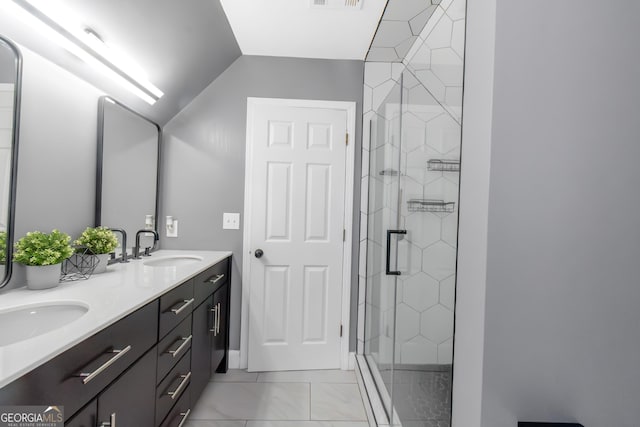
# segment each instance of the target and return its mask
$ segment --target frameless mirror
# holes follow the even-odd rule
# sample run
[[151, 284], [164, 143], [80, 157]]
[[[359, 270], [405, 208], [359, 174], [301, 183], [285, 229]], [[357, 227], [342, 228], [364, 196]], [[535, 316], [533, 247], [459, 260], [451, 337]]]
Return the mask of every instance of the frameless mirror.
[[152, 229], [156, 230], [158, 177], [159, 151], [161, 132], [158, 125], [109, 97], [101, 97], [99, 101], [96, 205], [95, 224], [113, 228], [123, 229], [127, 235], [127, 249], [129, 253], [135, 242], [136, 231], [149, 227], [149, 216], [153, 217]]
[[12, 42], [0, 36], [0, 287], [4, 286], [9, 280], [11, 276], [12, 266], [11, 260], [12, 256], [15, 204], [19, 124], [21, 84], [22, 61], [20, 52]]

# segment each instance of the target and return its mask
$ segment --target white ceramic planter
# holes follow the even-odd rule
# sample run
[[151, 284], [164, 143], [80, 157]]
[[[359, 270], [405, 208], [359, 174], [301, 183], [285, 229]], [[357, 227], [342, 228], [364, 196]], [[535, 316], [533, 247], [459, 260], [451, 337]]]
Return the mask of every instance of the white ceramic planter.
[[94, 255], [98, 258], [98, 263], [93, 272], [93, 274], [97, 274], [104, 273], [106, 270], [110, 254], [96, 254], [98, 255]]
[[56, 265], [38, 266], [26, 266], [26, 272], [27, 288], [34, 290], [46, 289], [55, 287], [59, 285], [61, 274], [61, 264], [54, 264]]

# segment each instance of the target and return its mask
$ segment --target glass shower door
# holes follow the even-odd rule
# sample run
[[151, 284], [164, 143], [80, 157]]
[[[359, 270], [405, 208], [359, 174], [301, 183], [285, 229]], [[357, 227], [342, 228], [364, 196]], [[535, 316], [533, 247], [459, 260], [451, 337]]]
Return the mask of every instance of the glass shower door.
[[451, 402], [455, 277], [456, 265], [458, 181], [460, 154], [460, 125], [409, 70], [403, 74], [401, 133], [400, 196], [399, 222], [406, 233], [398, 243], [398, 268], [401, 272], [396, 287], [396, 306], [392, 398], [395, 413], [402, 426], [450, 426]]
[[364, 355], [371, 372], [388, 417], [392, 412], [393, 375], [395, 338], [395, 315], [397, 276], [387, 274], [388, 270], [396, 268], [397, 260], [397, 252], [395, 248], [396, 237], [392, 231], [398, 230], [400, 217], [398, 211], [400, 198], [401, 116], [402, 96], [401, 83], [397, 83], [382, 103], [370, 123], [371, 140], [369, 174], [370, 172], [369, 191], [367, 252], [367, 284], [365, 318], [365, 332]]

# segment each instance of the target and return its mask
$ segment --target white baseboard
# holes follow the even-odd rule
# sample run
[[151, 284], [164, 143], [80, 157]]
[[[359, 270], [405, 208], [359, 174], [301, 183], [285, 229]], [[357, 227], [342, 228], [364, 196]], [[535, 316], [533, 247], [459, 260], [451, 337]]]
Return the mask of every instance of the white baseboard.
[[[229, 369], [246, 369], [247, 367], [241, 367], [240, 350], [229, 350], [228, 354], [229, 362]], [[354, 370], [356, 365], [356, 361], [355, 352], [350, 352], [348, 356], [348, 370]]]
[[350, 352], [348, 356], [348, 370], [354, 370], [356, 365], [356, 363], [355, 352]]
[[228, 353], [228, 365], [229, 369], [240, 369], [240, 351], [238, 350], [229, 350]]

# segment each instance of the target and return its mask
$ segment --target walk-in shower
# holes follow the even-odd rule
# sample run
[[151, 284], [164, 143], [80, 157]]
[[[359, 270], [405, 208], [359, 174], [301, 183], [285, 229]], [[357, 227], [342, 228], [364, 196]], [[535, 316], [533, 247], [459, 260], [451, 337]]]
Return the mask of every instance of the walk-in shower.
[[464, 0], [452, 0], [431, 4], [427, 0], [429, 19], [402, 62], [366, 62], [365, 74], [365, 103], [365, 147], [363, 169], [369, 168], [363, 175], [363, 190], [369, 194], [361, 218], [366, 225], [366, 236], [362, 236], [366, 258], [361, 276], [362, 291], [360, 304], [359, 369], [368, 376], [367, 392], [380, 406], [374, 412], [377, 425], [401, 425], [405, 427], [450, 427], [457, 244], [462, 101], [464, 26]]

